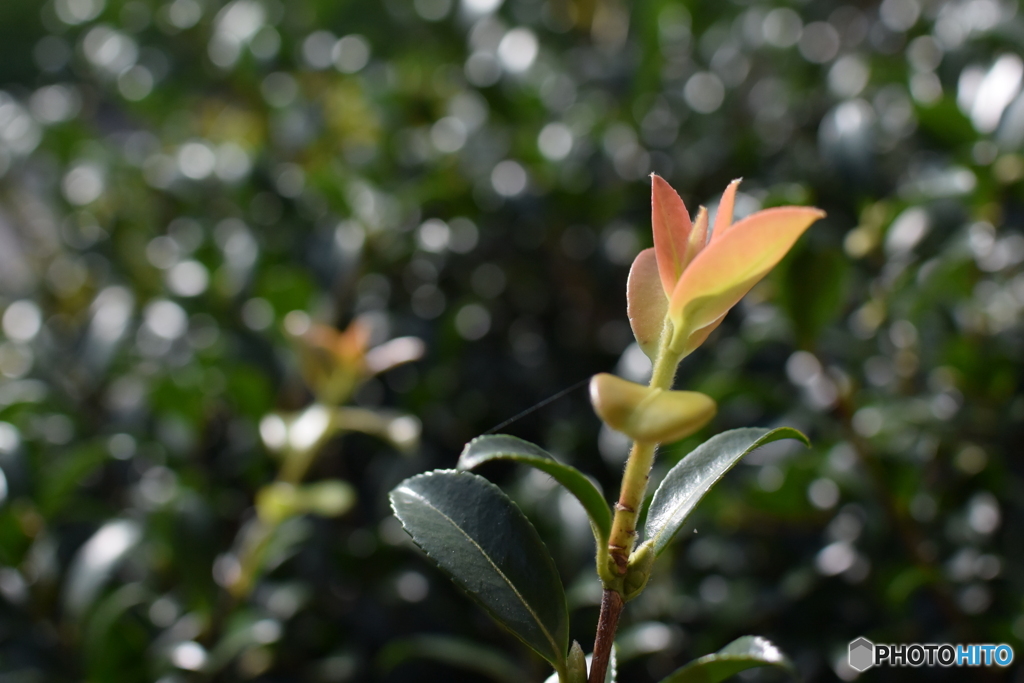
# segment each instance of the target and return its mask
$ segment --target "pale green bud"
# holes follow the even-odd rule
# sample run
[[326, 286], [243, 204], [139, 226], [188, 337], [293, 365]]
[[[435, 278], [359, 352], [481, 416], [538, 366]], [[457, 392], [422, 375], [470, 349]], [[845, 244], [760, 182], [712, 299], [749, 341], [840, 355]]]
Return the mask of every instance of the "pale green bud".
[[631, 555], [628, 561], [626, 573], [624, 579], [624, 599], [628, 601], [638, 596], [644, 589], [649, 579], [656, 555], [651, 541], [647, 541], [636, 549]]
[[586, 659], [583, 651], [578, 642], [574, 640], [567, 659], [567, 675], [568, 683], [587, 683], [588, 673]]
[[696, 432], [714, 417], [717, 409], [715, 401], [702, 393], [686, 391], [669, 391], [637, 384], [606, 373], [600, 373], [592, 378], [590, 385], [590, 397], [596, 413], [610, 427], [625, 434], [638, 442], [663, 443], [679, 440]]

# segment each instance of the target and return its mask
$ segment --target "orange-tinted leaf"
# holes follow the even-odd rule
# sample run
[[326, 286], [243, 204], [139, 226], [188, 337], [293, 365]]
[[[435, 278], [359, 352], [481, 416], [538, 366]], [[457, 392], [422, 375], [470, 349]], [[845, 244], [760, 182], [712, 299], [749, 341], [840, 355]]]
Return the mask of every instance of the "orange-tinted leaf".
[[688, 261], [693, 257], [689, 255], [689, 238], [692, 231], [692, 225], [685, 205], [674, 189], [664, 179], [652, 173], [652, 229], [659, 273], [664, 292], [669, 296], [673, 290]]
[[777, 264], [810, 225], [826, 214], [818, 209], [809, 207], [781, 207], [761, 211], [736, 223], [719, 239], [711, 244], [695, 257], [678, 282], [670, 302], [670, 315], [674, 324], [673, 348], [681, 352], [691, 335], [720, 319], [759, 281]]
[[738, 186], [742, 179], [734, 179], [728, 186], [724, 192], [720, 201], [717, 211], [711, 238], [711, 241], [716, 241], [722, 237], [732, 225], [734, 211], [735, 197]]
[[658, 266], [654, 248], [649, 248], [640, 252], [632, 264], [627, 282], [627, 313], [632, 330], [641, 349], [653, 360], [657, 353], [659, 341], [663, 330], [668, 306], [668, 299], [664, 292], [658, 271]]

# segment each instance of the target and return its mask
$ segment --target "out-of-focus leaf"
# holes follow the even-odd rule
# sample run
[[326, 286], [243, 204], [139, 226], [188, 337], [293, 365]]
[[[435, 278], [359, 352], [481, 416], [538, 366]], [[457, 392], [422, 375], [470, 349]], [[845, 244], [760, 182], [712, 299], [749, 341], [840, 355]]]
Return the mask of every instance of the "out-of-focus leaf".
[[120, 562], [142, 537], [142, 530], [136, 521], [120, 519], [108, 522], [99, 529], [79, 550], [71, 564], [64, 588], [63, 600], [64, 606], [68, 613], [76, 617], [81, 617], [93, 602], [102, 587], [116, 569]]
[[256, 508], [260, 518], [269, 523], [275, 524], [295, 515], [309, 513], [330, 517], [342, 515], [350, 509], [355, 502], [356, 496], [354, 488], [348, 483], [340, 480], [329, 480], [298, 486], [285, 482], [275, 482], [261, 488], [256, 497]]
[[624, 662], [646, 655], [664, 651], [678, 644], [680, 640], [680, 634], [677, 627], [673, 627], [657, 621], [648, 621], [633, 624], [619, 631], [616, 638], [616, 649], [618, 658]]
[[133, 583], [124, 586], [113, 592], [98, 603], [87, 623], [84, 630], [84, 650], [91, 662], [105, 659], [104, 653], [111, 630], [115, 623], [130, 609], [144, 603], [151, 598], [151, 592], [139, 583]]
[[270, 523], [260, 518], [252, 519], [239, 531], [236, 541], [235, 557], [241, 557], [245, 559], [229, 586], [229, 590], [238, 597], [247, 595], [260, 577], [266, 572], [271, 571], [297, 553], [301, 544], [313, 533], [308, 520], [302, 517], [290, 517], [276, 523]]
[[535, 529], [518, 508], [500, 489], [483, 478], [467, 472], [436, 471], [407, 479], [391, 491], [390, 498], [396, 515], [417, 544], [494, 618], [559, 670], [563, 668], [568, 646], [568, 613], [563, 588], [553, 561]]
[[234, 368], [227, 375], [229, 391], [239, 410], [253, 419], [257, 419], [266, 413], [271, 404], [271, 391], [268, 381], [265, 376], [256, 369], [248, 366], [240, 365]]
[[693, 661], [664, 678], [660, 683], [718, 683], [744, 670], [766, 666], [776, 667], [793, 674], [794, 670], [789, 660], [774, 644], [761, 636], [743, 636], [723, 648], [716, 653], [706, 655]]
[[294, 518], [286, 521], [277, 528], [268, 540], [264, 552], [263, 571], [271, 571], [291, 557], [299, 550], [299, 546], [311, 536], [312, 529], [308, 519], [302, 518]]
[[330, 517], [343, 515], [354, 505], [356, 498], [355, 490], [349, 483], [339, 480], [326, 480], [306, 485], [300, 488], [300, 496], [307, 511], [318, 515]]
[[916, 111], [921, 128], [930, 135], [948, 145], [958, 145], [967, 144], [977, 139], [977, 134], [969, 119], [960, 109], [952, 98], [943, 98], [934, 105], [929, 107], [919, 107]]
[[591, 481], [575, 468], [561, 463], [539, 446], [515, 437], [506, 435], [488, 435], [475, 438], [467, 444], [460, 456], [457, 466], [460, 470], [474, 469], [484, 463], [496, 460], [509, 460], [529, 465], [550, 475], [576, 497], [587, 512], [599, 546], [606, 544], [611, 529], [612, 519], [610, 509], [602, 494]]
[[849, 260], [839, 249], [827, 250], [817, 250], [805, 247], [783, 262], [781, 300], [794, 325], [800, 345], [805, 348], [811, 346], [823, 329], [841, 314], [849, 272]]
[[429, 659], [479, 673], [501, 683], [519, 683], [529, 679], [528, 675], [502, 652], [458, 637], [443, 635], [421, 635], [410, 638], [392, 641], [383, 648], [377, 658], [378, 665], [385, 674], [410, 659]]
[[207, 659], [202, 668], [205, 673], [212, 674], [220, 671], [246, 649], [253, 646], [265, 645], [278, 639], [282, 632], [282, 627], [280, 622], [272, 618], [259, 619], [251, 614], [241, 614], [230, 623], [226, 632], [213, 649], [209, 651]]
[[97, 444], [90, 444], [72, 450], [65, 454], [47, 470], [46, 477], [42, 478], [39, 494], [39, 505], [44, 515], [53, 515], [70, 503], [71, 496], [82, 480], [102, 465], [110, 456]]
[[700, 445], [670, 470], [655, 493], [646, 518], [645, 535], [658, 555], [662, 552], [706, 493], [746, 454], [765, 444], [782, 439], [796, 439], [809, 446], [808, 438], [795, 429], [785, 427], [772, 430], [761, 428], [747, 428], [731, 430], [717, 435]]
[[383, 411], [349, 407], [336, 409], [333, 419], [334, 426], [338, 429], [346, 431], [356, 431], [372, 435], [385, 440], [403, 452], [409, 452], [415, 448], [418, 443], [422, 428], [420, 421], [414, 416]]
[[263, 487], [257, 492], [255, 500], [255, 508], [260, 518], [269, 523], [273, 524], [297, 514], [299, 510], [297, 487], [291, 484], [283, 482], [274, 482]]

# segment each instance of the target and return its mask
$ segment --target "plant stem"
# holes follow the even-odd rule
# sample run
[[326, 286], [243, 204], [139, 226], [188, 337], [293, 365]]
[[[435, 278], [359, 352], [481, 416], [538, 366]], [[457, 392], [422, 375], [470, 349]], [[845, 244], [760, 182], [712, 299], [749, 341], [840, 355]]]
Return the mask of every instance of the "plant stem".
[[[609, 542], [608, 552], [619, 575], [625, 574], [628, 560], [636, 539], [636, 524], [647, 486], [657, 444], [637, 441], [633, 445], [626, 465], [620, 490], [620, 496], [615, 511]], [[680, 357], [669, 350], [667, 340], [672, 336], [667, 328], [663, 333], [658, 355], [653, 368], [650, 386], [664, 390], [671, 390]]]
[[605, 589], [603, 593], [594, 652], [589, 674], [588, 683], [604, 683], [609, 663], [613, 643], [617, 628], [619, 617], [624, 605], [623, 597], [619, 592], [613, 589]]
[[[605, 579], [601, 608], [588, 683], [604, 683], [619, 618], [625, 602], [622, 593], [622, 577], [626, 574], [629, 557], [633, 550], [637, 536], [636, 525], [646, 490], [657, 444], [649, 442], [634, 442], [624, 473], [607, 550], [619, 580], [612, 582]], [[650, 386], [662, 390], [671, 390], [677, 368], [682, 356], [669, 348], [672, 335], [671, 323], [666, 321], [652, 372]]]
[[653, 462], [656, 443], [634, 442], [624, 473], [618, 501], [616, 505], [612, 529], [609, 539], [608, 553], [615, 565], [615, 569], [620, 576], [626, 574], [628, 558], [633, 548], [636, 538], [636, 525]]

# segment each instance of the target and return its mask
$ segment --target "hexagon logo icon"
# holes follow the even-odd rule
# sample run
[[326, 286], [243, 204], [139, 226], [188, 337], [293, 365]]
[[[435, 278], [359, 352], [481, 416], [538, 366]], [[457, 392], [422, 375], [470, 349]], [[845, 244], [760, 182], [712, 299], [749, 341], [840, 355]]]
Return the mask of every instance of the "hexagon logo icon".
[[849, 647], [849, 663], [852, 668], [859, 672], [863, 672], [870, 668], [874, 665], [874, 644], [865, 638], [860, 637], [850, 642]]

